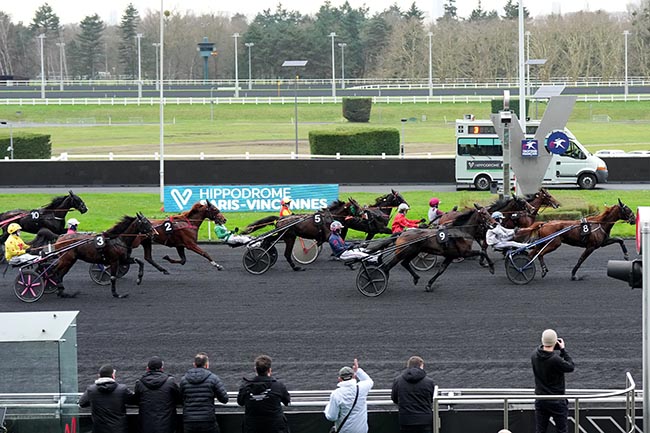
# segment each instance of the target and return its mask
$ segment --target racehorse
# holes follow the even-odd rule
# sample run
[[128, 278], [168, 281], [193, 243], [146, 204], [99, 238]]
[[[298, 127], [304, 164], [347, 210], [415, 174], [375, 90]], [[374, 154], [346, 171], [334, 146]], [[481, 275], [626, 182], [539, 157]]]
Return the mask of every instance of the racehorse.
[[217, 224], [225, 224], [226, 218], [215, 205], [208, 201], [202, 200], [193, 205], [191, 209], [178, 215], [171, 216], [165, 219], [150, 220], [156, 230], [153, 237], [139, 237], [133, 246], [134, 248], [141, 244], [144, 250], [144, 259], [161, 272], [167, 275], [169, 273], [166, 269], [155, 262], [152, 257], [152, 242], [171, 247], [175, 247], [180, 259], [174, 259], [167, 255], [162, 258], [170, 263], [185, 265], [186, 261], [185, 248], [206, 258], [210, 264], [220, 270], [224, 269], [209, 254], [198, 246], [197, 241], [198, 231], [203, 221], [207, 218]]
[[529, 235], [532, 239], [543, 238], [571, 226], [575, 227], [553, 238], [547, 242], [532, 248], [529, 254], [530, 258], [535, 257], [537, 252], [542, 270], [542, 278], [549, 272], [544, 261], [544, 256], [558, 248], [563, 243], [585, 249], [571, 273], [571, 280], [576, 280], [576, 273], [580, 266], [596, 249], [616, 243], [620, 244], [625, 260], [629, 260], [628, 252], [623, 240], [618, 237], [610, 237], [610, 233], [614, 224], [619, 221], [624, 221], [632, 225], [636, 223], [635, 213], [618, 198], [618, 204], [610, 207], [606, 207], [604, 211], [597, 215], [581, 220], [556, 220], [545, 222], [537, 222], [528, 228], [520, 230], [517, 237], [522, 238]]
[[430, 292], [433, 284], [436, 280], [446, 269], [454, 259], [479, 256], [487, 261], [490, 273], [494, 274], [494, 266], [488, 255], [482, 250], [473, 250], [472, 246], [477, 232], [484, 231], [495, 223], [490, 214], [486, 208], [475, 205], [475, 209], [471, 209], [460, 214], [447, 226], [436, 229], [413, 229], [404, 231], [395, 241], [395, 256], [387, 263], [387, 272], [399, 263], [412, 275], [414, 284], [418, 283], [420, 277], [411, 266], [411, 260], [422, 252], [442, 256], [446, 258], [437, 272], [428, 282], [425, 290]]
[[53, 274], [58, 284], [58, 294], [62, 297], [72, 297], [76, 295], [64, 295], [63, 278], [78, 259], [93, 264], [102, 264], [110, 267], [111, 290], [113, 297], [124, 298], [129, 295], [119, 295], [116, 290], [116, 283], [118, 267], [122, 264], [130, 264], [137, 263], [139, 267], [137, 285], [141, 283], [144, 270], [144, 264], [140, 259], [130, 257], [133, 243], [139, 235], [154, 236], [155, 230], [150, 221], [139, 212], [135, 217], [125, 216], [111, 228], [100, 234], [85, 234], [79, 233], [67, 234], [60, 236], [54, 245], [55, 250], [59, 250], [77, 242], [79, 245], [66, 251], [60, 255], [55, 265]]
[[0, 215], [0, 223], [4, 233], [0, 237], [0, 241], [3, 245], [7, 237], [6, 226], [9, 222], [17, 222], [21, 227], [22, 231], [30, 233], [37, 234], [40, 229], [45, 228], [58, 235], [60, 235], [66, 232], [65, 221], [67, 213], [72, 209], [76, 209], [83, 214], [87, 212], [88, 208], [80, 197], [76, 195], [70, 190], [68, 195], [55, 197], [49, 204], [41, 208], [30, 210], [17, 209], [5, 212]]
[[549, 207], [556, 209], [560, 207], [560, 203], [544, 188], [542, 188], [534, 194], [526, 196], [526, 200], [530, 206], [527, 208], [526, 212], [509, 211], [503, 212], [505, 217], [503, 223], [504, 227], [509, 228], [519, 227], [522, 228], [528, 227], [534, 223], [539, 212], [542, 208]]
[[292, 250], [297, 237], [316, 240], [318, 245], [328, 242], [330, 234], [330, 225], [334, 219], [341, 221], [352, 215], [351, 211], [352, 203], [335, 200], [326, 208], [312, 214], [294, 214], [282, 217], [274, 216], [269, 216], [253, 222], [243, 230], [241, 234], [249, 234], [263, 227], [275, 224], [275, 229], [267, 235], [263, 235], [262, 247], [267, 247], [281, 239], [285, 244], [284, 257], [294, 271], [303, 270], [292, 261]]
[[376, 198], [375, 203], [371, 205], [360, 207], [356, 201], [351, 198], [348, 199], [357, 207], [352, 209], [353, 216], [341, 222], [343, 223], [344, 227], [341, 233], [342, 237], [346, 237], [348, 229], [353, 229], [367, 233], [365, 240], [371, 240], [377, 233], [391, 234], [392, 230], [388, 225], [391, 216], [392, 210], [402, 203], [407, 203], [400, 193], [392, 189], [391, 192], [382, 196]]

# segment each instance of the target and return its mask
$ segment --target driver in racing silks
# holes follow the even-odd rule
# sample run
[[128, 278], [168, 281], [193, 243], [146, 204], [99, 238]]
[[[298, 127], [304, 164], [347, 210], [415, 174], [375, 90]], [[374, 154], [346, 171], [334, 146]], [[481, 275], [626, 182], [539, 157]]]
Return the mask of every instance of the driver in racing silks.
[[345, 261], [349, 261], [362, 259], [369, 256], [368, 252], [354, 244], [349, 242], [345, 242], [341, 235], [341, 231], [343, 227], [343, 224], [335, 220], [330, 225], [330, 232], [329, 243], [334, 256]]
[[235, 247], [245, 245], [253, 239], [250, 236], [238, 234], [239, 229], [235, 227], [235, 230], [231, 231], [223, 224], [215, 224], [214, 231], [218, 239], [225, 241], [229, 246]]
[[9, 235], [5, 243], [5, 258], [10, 265], [18, 265], [32, 261], [39, 258], [39, 256], [27, 253], [27, 248], [29, 247], [22, 239], [20, 235], [22, 228], [18, 223], [10, 223], [7, 230]]
[[486, 244], [496, 249], [505, 249], [526, 247], [528, 244], [517, 242], [512, 240], [516, 234], [516, 230], [503, 227], [502, 223], [504, 219], [504, 215], [500, 212], [496, 210], [491, 216], [496, 222], [495, 226], [489, 229], [486, 234]]

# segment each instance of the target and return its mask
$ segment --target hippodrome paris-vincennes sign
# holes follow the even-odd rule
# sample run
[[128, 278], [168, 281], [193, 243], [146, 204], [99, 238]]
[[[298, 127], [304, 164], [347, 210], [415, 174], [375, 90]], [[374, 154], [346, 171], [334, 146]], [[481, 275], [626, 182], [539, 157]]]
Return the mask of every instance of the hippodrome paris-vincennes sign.
[[164, 193], [164, 208], [166, 212], [182, 212], [190, 209], [193, 204], [201, 200], [208, 200], [216, 206], [223, 212], [272, 211], [279, 211], [282, 197], [290, 197], [292, 201], [292, 209], [303, 210], [317, 210], [327, 206], [339, 197], [339, 184], [316, 184], [314, 185], [244, 185], [212, 186], [182, 185], [166, 186]]

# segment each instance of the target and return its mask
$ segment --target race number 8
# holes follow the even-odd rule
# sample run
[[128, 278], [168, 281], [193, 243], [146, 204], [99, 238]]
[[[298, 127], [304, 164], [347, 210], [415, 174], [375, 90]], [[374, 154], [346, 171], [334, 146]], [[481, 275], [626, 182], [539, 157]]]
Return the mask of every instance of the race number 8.
[[589, 226], [586, 224], [582, 226], [582, 232], [585, 234], [589, 233]]

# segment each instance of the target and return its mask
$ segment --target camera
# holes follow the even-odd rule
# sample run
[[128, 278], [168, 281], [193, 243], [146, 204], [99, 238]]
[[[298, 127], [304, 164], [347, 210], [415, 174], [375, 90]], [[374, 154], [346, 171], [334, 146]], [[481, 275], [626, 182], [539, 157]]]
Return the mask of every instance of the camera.
[[556, 343], [555, 342], [554, 350], [559, 350], [561, 349], [560, 342], [561, 341], [563, 340], [559, 338], [558, 339]]
[[506, 124], [510, 124], [512, 121], [512, 113], [509, 111], [503, 111], [500, 113], [501, 123]]

